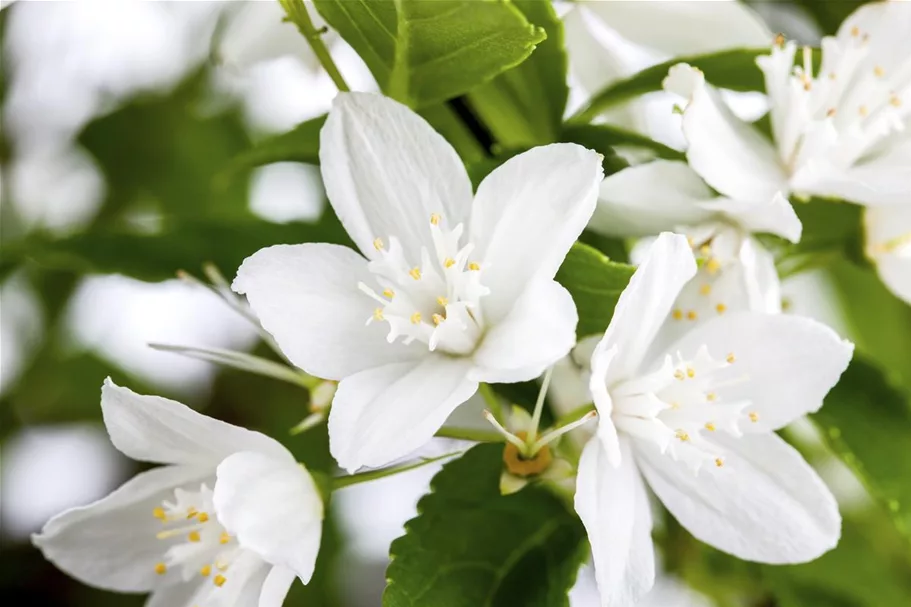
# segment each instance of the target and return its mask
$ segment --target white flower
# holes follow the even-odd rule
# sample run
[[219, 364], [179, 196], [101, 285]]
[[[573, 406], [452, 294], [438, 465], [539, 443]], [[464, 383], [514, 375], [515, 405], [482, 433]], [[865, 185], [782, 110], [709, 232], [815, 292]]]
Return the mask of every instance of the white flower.
[[[911, 2], [882, 2], [863, 5], [844, 22], [836, 36], [822, 39], [823, 60], [819, 72], [814, 75], [811, 49], [803, 48], [802, 65], [794, 67], [797, 45], [791, 42], [774, 45], [770, 54], [756, 60], [764, 73], [774, 141], [769, 141], [753, 127], [735, 117], [698, 70], [684, 64], [673, 67], [665, 81], [665, 88], [690, 100], [683, 113], [683, 131], [688, 144], [687, 159], [691, 168], [711, 187], [733, 200], [768, 200], [779, 193], [833, 197], [869, 206], [903, 207], [911, 203], [911, 38]], [[899, 269], [881, 270], [887, 283], [900, 295], [911, 289], [911, 264], [906, 256], [896, 256], [904, 261]], [[873, 247], [884, 244], [868, 231]], [[893, 238], [911, 238], [907, 231]]]
[[906, 204], [870, 207], [865, 210], [864, 221], [866, 236], [866, 254], [875, 263], [880, 278], [893, 293], [905, 301], [911, 304], [911, 197]]
[[743, 312], [725, 315], [695, 327], [670, 346], [662, 345], [659, 333], [682, 288], [696, 272], [696, 264], [684, 236], [662, 234], [620, 298], [612, 322], [592, 355], [590, 388], [600, 417], [595, 435], [586, 443], [579, 463], [575, 507], [588, 531], [603, 606], [630, 605], [651, 587], [655, 578], [650, 516], [643, 477], [659, 500], [697, 538], [742, 559], [771, 563], [796, 563], [813, 559], [834, 546], [840, 536], [840, 518], [834, 497], [800, 455], [772, 431], [817, 408], [852, 358], [853, 346], [819, 323], [800, 317]]
[[314, 376], [340, 381], [329, 418], [331, 453], [344, 469], [383, 465], [418, 448], [433, 436], [451, 412], [475, 392], [479, 382], [513, 382], [531, 379], [568, 352], [575, 341], [576, 311], [569, 293], [552, 278], [592, 213], [602, 172], [600, 155], [573, 144], [542, 146], [512, 158], [482, 181], [474, 198], [466, 171], [452, 147], [420, 117], [395, 101], [370, 93], [339, 94], [321, 134], [321, 170], [331, 204], [360, 252], [327, 243], [264, 248], [243, 262], [233, 286], [237, 292], [246, 294], [254, 311], [292, 362]]
[[313, 571], [321, 536], [323, 503], [312, 477], [283, 446], [266, 436], [201, 415], [179, 403], [159, 397], [138, 395], [107, 380], [102, 389], [102, 414], [112, 442], [124, 454], [136, 460], [165, 465], [139, 474], [99, 502], [64, 512], [51, 520], [33, 540], [48, 560], [73, 577], [92, 586], [120, 592], [152, 592], [146, 607], [243, 606], [278, 607], [296, 576], [308, 583]]

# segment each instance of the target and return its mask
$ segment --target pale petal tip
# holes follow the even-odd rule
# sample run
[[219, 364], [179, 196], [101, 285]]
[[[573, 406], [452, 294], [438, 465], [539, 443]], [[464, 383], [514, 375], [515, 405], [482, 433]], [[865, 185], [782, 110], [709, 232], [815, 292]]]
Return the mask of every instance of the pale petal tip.
[[673, 66], [669, 69], [667, 77], [662, 81], [662, 85], [665, 91], [678, 95], [686, 99], [691, 99], [695, 91], [705, 83], [705, 78], [702, 71], [685, 63], [681, 63]]

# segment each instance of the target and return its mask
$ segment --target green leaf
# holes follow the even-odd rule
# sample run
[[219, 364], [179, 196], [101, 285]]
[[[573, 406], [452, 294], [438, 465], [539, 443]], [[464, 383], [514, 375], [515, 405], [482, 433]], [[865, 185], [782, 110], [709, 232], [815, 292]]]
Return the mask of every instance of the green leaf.
[[593, 97], [587, 106], [572, 118], [573, 123], [586, 123], [609, 108], [635, 97], [662, 89], [662, 82], [667, 75], [670, 68], [679, 63], [686, 63], [705, 72], [706, 81], [717, 87], [738, 91], [751, 91], [764, 90], [764, 77], [755, 62], [757, 56], [770, 53], [766, 47], [762, 49], [738, 49], [723, 51], [717, 53], [678, 58], [647, 68], [628, 78], [613, 83]]
[[847, 259], [859, 265], [868, 265], [863, 252], [863, 240], [862, 207], [841, 201], [816, 198], [804, 201], [792, 197], [793, 206], [803, 226], [800, 243], [784, 245], [778, 264], [780, 274], [784, 277], [815, 267], [820, 267]]
[[232, 173], [240, 169], [251, 168], [277, 162], [296, 162], [319, 165], [319, 149], [320, 131], [326, 119], [327, 115], [322, 115], [299, 124], [288, 132], [265, 139], [254, 147], [234, 157], [225, 170], [225, 174]]
[[383, 596], [383, 607], [516, 607], [568, 606], [567, 593], [574, 582], [578, 568], [588, 551], [584, 528], [562, 500], [540, 487], [528, 487], [511, 496], [501, 496], [499, 491], [503, 446], [499, 444], [481, 444], [471, 449], [463, 457], [448, 464], [432, 479], [431, 492], [418, 503], [419, 516], [406, 523], [406, 534], [393, 542], [390, 552], [393, 559], [387, 570], [388, 585]]
[[587, 125], [567, 124], [560, 135], [561, 141], [577, 143], [605, 154], [605, 150], [610, 150], [611, 156], [616, 155], [614, 148], [622, 146], [646, 150], [653, 153], [656, 157], [673, 160], [685, 160], [685, 154], [643, 135], [608, 124], [591, 124]]
[[803, 6], [819, 25], [824, 35], [828, 35], [835, 34], [843, 21], [856, 9], [868, 0], [848, 0], [828, 1], [822, 2], [818, 0], [796, 0], [796, 3]]
[[433, 105], [464, 93], [523, 61], [545, 37], [544, 31], [531, 25], [514, 6], [501, 0], [439, 0], [432, 2], [417, 0], [397, 0], [393, 2], [362, 0], [313, 0], [321, 16], [362, 56], [382, 89], [388, 95], [413, 107]]
[[564, 46], [563, 26], [551, 3], [538, 0], [514, 0], [513, 5], [521, 11], [532, 24], [543, 27], [547, 35], [546, 40], [539, 44], [528, 59], [489, 82], [474, 89], [468, 94], [468, 102], [502, 147], [528, 147], [555, 141], [558, 135], [569, 92], [567, 81], [567, 58]]
[[591, 335], [603, 333], [609, 324], [620, 295], [627, 285], [635, 270], [633, 266], [610, 261], [607, 257], [594, 248], [577, 242], [570, 251], [555, 278], [571, 293], [579, 314], [577, 333], [579, 339]]
[[116, 228], [102, 228], [56, 240], [39, 235], [3, 246], [0, 250], [4, 259], [17, 263], [30, 261], [44, 267], [80, 272], [120, 273], [144, 280], [155, 281], [173, 278], [178, 269], [194, 270], [209, 260], [230, 275], [245, 258], [261, 248], [275, 244], [313, 242], [350, 243], [347, 235], [333, 214], [328, 211], [318, 224], [302, 223], [277, 224], [256, 220], [216, 220], [176, 219], [169, 221], [160, 233], [144, 234]]
[[881, 503], [892, 516], [899, 530], [911, 541], [911, 460], [908, 456], [908, 449], [911, 444], [911, 401], [909, 395], [893, 387], [879, 368], [856, 355], [848, 369], [826, 398], [824, 406], [811, 419], [823, 429], [827, 441], [838, 456], [854, 470], [873, 496]]

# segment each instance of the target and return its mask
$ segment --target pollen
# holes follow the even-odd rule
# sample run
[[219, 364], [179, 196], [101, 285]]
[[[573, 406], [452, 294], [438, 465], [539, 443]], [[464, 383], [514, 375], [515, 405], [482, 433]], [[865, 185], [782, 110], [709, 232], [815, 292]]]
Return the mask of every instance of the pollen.
[[456, 263], [454, 259], [450, 257], [447, 257], [443, 262], [444, 267], [448, 269], [448, 268], [452, 267]]
[[213, 579], [213, 583], [218, 587], [222, 587], [225, 583], [227, 581], [225, 577], [219, 574], [220, 575], [216, 575]]
[[724, 463], [723, 459], [719, 457], [715, 459], [715, 465], [720, 468], [723, 467]]
[[154, 569], [156, 574], [160, 575], [164, 575], [167, 571], [167, 567], [165, 563], [161, 562], [160, 562], [155, 565]]
[[876, 66], [875, 66], [873, 71], [875, 76], [881, 78], [885, 75], [885, 69], [878, 65]]
[[861, 105], [858, 110], [859, 114], [859, 115], [863, 117], [868, 115], [868, 109], [866, 105]]
[[703, 284], [702, 286], [701, 284], [699, 291], [701, 295], [708, 296], [711, 292], [711, 285], [707, 284]]
[[447, 298], [443, 296], [439, 296], [436, 300], [439, 306], [445, 307], [449, 302]]
[[211, 567], [210, 565], [206, 565], [201, 568], [199, 572], [202, 577], [208, 577], [211, 573]]
[[384, 320], [384, 316], [383, 309], [378, 307], [374, 310], [373, 315], [373, 319], [380, 321]]
[[835, 116], [837, 112], [836, 108], [832, 107], [834, 108], [829, 108], [826, 113], [827, 118], [828, 117], [833, 117]]
[[785, 43], [786, 39], [784, 35], [782, 33], [778, 33], [775, 37], [774, 40], [774, 44], [777, 46], [782, 47]]
[[438, 325], [442, 323], [445, 320], [443, 316], [436, 313], [432, 315], [432, 318], [434, 325]]
[[733, 352], [731, 352], [726, 356], [726, 360], [729, 364], [733, 364], [736, 360], [736, 358]]
[[684, 373], [680, 370], [676, 370], [674, 373], [674, 377], [679, 380], [681, 380], [681, 381], [685, 379], [685, 377]]
[[422, 321], [422, 316], [420, 312], [415, 312], [415, 313], [411, 315], [410, 320], [412, 324], [418, 324]]
[[415, 280], [420, 280], [422, 275], [421, 272], [420, 268], [416, 267], [414, 267], [408, 272], [411, 277]]
[[439, 225], [439, 224], [441, 220], [441, 216], [436, 213], [434, 213], [430, 215], [430, 223], [433, 225]]
[[188, 535], [187, 537], [188, 541], [193, 542], [199, 542], [201, 539], [200, 535], [198, 531], [191, 531]]
[[717, 394], [713, 392], [711, 392], [706, 395], [706, 400], [709, 402], [714, 402], [717, 398]]
[[226, 544], [230, 542], [231, 538], [231, 537], [227, 532], [223, 532], [220, 537], [219, 540], [220, 544]]
[[721, 266], [719, 261], [715, 258], [707, 260], [706, 267], [707, 271], [711, 274], [715, 274], [719, 271]]
[[892, 94], [890, 97], [889, 103], [894, 107], [899, 107], [903, 104], [902, 103], [901, 99], [896, 94]]
[[717, 429], [713, 422], [709, 422], [704, 425], [705, 429], [711, 432], [713, 432]]
[[153, 511], [153, 517], [160, 520], [164, 522], [167, 518], [164, 509], [160, 507], [156, 507]]
[[375, 238], [373, 242], [373, 245], [376, 250], [379, 251], [383, 250], [385, 247], [383, 240], [380, 238]]
[[190, 507], [187, 512], [187, 519], [191, 519], [195, 517], [198, 513], [197, 509], [193, 507]]
[[204, 523], [208, 521], [209, 520], [209, 516], [206, 512], [202, 512], [198, 514], [197, 519], [200, 523]]
[[851, 36], [855, 37], [859, 36], [860, 32], [859, 27], [855, 26], [851, 28], [850, 32]]
[[468, 269], [471, 271], [478, 271], [481, 269], [479, 264], [476, 262], [470, 262], [468, 265]]
[[718, 303], [715, 307], [717, 313], [719, 314], [723, 314], [726, 310], [727, 309], [725, 304], [723, 303]]
[[680, 320], [683, 318], [683, 314], [681, 310], [679, 309], [674, 309], [672, 313], [672, 317], [676, 320]]
[[687, 319], [691, 321], [695, 321], [697, 319], [697, 315], [696, 311], [690, 309], [687, 313]]
[[684, 430], [680, 429], [678, 429], [675, 434], [676, 438], [683, 442], [688, 442], [690, 439], [689, 435]]
[[751, 412], [747, 415], [752, 423], [755, 423], [759, 421], [759, 417], [757, 413], [755, 412]]
[[690, 378], [694, 378], [695, 376], [695, 370], [691, 367], [687, 367], [686, 372], [687, 376]]

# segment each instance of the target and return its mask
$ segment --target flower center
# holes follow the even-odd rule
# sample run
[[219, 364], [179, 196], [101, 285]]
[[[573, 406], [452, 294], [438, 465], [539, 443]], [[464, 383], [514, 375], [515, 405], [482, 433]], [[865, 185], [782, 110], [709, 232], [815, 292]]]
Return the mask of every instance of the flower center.
[[745, 423], [756, 423], [759, 419], [757, 412], [749, 411], [750, 401], [726, 402], [719, 394], [718, 389], [741, 380], [722, 380], [718, 373], [736, 363], [736, 356], [731, 352], [722, 359], [715, 359], [708, 352], [708, 348], [702, 345], [692, 359], [686, 360], [678, 352], [676, 364], [669, 355], [661, 369], [637, 378], [622, 382], [609, 391], [613, 400], [612, 422], [619, 431], [654, 443], [666, 454], [698, 471], [706, 463], [719, 468], [724, 465], [723, 457], [716, 446], [704, 438], [715, 431], [726, 431], [736, 436], [741, 436], [740, 424]]
[[391, 343], [401, 336], [405, 345], [417, 340], [427, 344], [431, 351], [438, 349], [452, 354], [466, 354], [473, 351], [483, 331], [484, 324], [478, 300], [490, 292], [481, 282], [483, 266], [469, 257], [474, 248], [471, 243], [460, 246], [463, 229], [462, 223], [451, 230], [443, 228], [441, 216], [433, 214], [430, 219], [430, 229], [434, 246], [433, 253], [422, 247], [420, 265], [414, 265], [407, 260], [399, 241], [394, 237], [389, 237], [389, 246], [379, 237], [373, 243], [379, 255], [367, 265], [376, 279], [378, 289], [361, 282], [357, 287], [380, 304], [366, 322], [388, 322], [389, 330], [387, 340]]
[[[552, 454], [548, 445], [543, 445], [535, 454], [530, 457], [526, 457], [521, 454], [517, 446], [511, 442], [507, 442], [504, 449], [503, 458], [506, 469], [511, 473], [521, 477], [527, 477], [537, 475], [547, 470], [553, 460]], [[515, 436], [523, 440], [527, 438], [527, 432], [517, 432]]]
[[739, 274], [734, 271], [732, 267], [737, 259], [736, 255], [741, 239], [736, 229], [728, 226], [718, 226], [708, 235], [694, 234], [688, 238], [697, 261], [698, 267], [697, 274], [683, 289], [677, 299], [676, 306], [671, 312], [671, 318], [684, 324], [686, 330], [694, 322], [723, 314], [734, 306], [741, 306], [742, 288]]
[[162, 561], [155, 565], [155, 572], [163, 576], [177, 567], [184, 582], [196, 575], [211, 579], [215, 587], [222, 587], [227, 580], [227, 571], [241, 551], [237, 541], [231, 537], [215, 517], [211, 490], [203, 483], [198, 491], [174, 490], [174, 501], [165, 501], [153, 510], [153, 516], [161, 521], [164, 529], [156, 534], [157, 538], [168, 542]]

